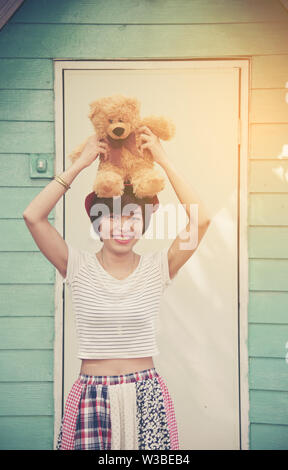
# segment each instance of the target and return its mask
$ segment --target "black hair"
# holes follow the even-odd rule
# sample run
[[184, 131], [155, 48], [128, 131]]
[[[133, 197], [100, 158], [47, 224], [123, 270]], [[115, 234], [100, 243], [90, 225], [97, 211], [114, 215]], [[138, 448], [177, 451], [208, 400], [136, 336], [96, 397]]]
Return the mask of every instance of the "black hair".
[[[107, 197], [98, 197], [95, 193], [92, 203], [90, 211], [90, 220], [93, 226], [95, 232], [101, 240], [101, 236], [98, 229], [100, 225], [100, 221], [103, 215], [112, 214], [115, 212], [115, 204], [117, 214], [123, 213], [123, 209], [126, 205], [130, 204], [134, 204], [141, 207], [142, 218], [143, 224], [142, 235], [145, 233], [149, 226], [150, 221], [153, 211], [159, 203], [158, 198], [153, 198], [147, 197], [143, 198], [139, 198], [134, 195], [132, 185], [126, 185], [123, 194], [117, 198], [117, 203], [113, 202], [113, 197], [105, 198]], [[100, 204], [104, 205], [105, 209], [101, 210]], [[98, 221], [96, 224], [93, 222]], [[133, 210], [131, 207], [131, 213]]]

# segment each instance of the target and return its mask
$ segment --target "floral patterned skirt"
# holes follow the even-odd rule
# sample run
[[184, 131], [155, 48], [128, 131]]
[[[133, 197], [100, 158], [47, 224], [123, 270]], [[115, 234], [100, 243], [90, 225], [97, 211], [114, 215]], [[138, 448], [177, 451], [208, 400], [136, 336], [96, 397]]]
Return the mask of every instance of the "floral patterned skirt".
[[141, 449], [162, 450], [179, 450], [178, 432], [173, 401], [164, 380], [154, 368], [144, 370], [123, 375], [93, 376], [80, 374], [78, 378], [74, 383], [66, 400], [65, 409], [58, 438], [57, 450], [137, 450]]

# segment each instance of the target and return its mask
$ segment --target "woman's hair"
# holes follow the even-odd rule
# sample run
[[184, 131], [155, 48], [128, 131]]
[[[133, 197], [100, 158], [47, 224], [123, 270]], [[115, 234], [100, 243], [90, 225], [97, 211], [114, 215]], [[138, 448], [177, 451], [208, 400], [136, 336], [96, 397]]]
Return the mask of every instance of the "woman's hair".
[[[101, 221], [103, 215], [115, 214], [115, 205], [116, 207], [116, 214], [129, 215], [132, 211], [136, 209], [135, 205], [140, 206], [141, 208], [142, 218], [143, 224], [142, 235], [145, 233], [149, 226], [152, 213], [156, 211], [159, 205], [159, 201], [157, 197], [149, 198], [137, 198], [133, 192], [133, 188], [132, 185], [126, 185], [122, 196], [117, 197], [117, 202], [113, 204], [113, 197], [108, 198], [104, 197], [98, 197], [95, 193], [91, 208], [95, 207], [90, 216], [91, 222], [95, 232], [101, 240], [101, 236], [99, 232], [99, 228]], [[132, 205], [127, 207], [123, 214], [123, 208], [128, 205]], [[95, 215], [92, 215], [94, 211]], [[100, 205], [104, 205], [104, 207]]]

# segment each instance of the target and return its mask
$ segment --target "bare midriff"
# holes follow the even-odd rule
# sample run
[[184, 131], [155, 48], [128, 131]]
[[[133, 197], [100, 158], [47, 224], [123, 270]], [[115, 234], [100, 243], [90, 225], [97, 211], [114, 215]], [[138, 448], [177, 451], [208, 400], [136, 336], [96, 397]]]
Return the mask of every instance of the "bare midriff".
[[120, 375], [132, 373], [137, 372], [155, 367], [153, 361], [153, 357], [142, 357], [138, 358], [133, 358], [93, 359], [82, 359], [81, 371], [80, 372], [81, 374], [90, 375]]

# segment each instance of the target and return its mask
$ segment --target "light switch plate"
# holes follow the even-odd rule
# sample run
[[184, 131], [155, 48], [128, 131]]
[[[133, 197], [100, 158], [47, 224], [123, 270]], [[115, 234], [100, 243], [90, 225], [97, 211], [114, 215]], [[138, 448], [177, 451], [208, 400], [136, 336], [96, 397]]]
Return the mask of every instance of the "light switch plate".
[[30, 160], [30, 178], [50, 178], [54, 177], [54, 155], [52, 154], [33, 154], [29, 156]]

